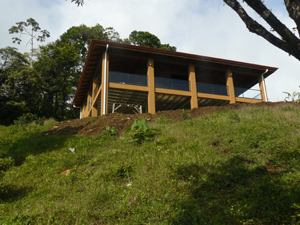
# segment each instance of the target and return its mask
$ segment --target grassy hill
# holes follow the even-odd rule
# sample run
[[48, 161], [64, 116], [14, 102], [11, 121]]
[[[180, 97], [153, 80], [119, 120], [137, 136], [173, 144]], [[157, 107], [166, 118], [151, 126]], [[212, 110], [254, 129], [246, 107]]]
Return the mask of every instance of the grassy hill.
[[[187, 111], [184, 121], [176, 122], [161, 115], [149, 122], [150, 131], [133, 131], [118, 136], [110, 130], [95, 136], [68, 135], [61, 133], [51, 133], [47, 130], [55, 125], [55, 121], [47, 121], [44, 126], [37, 125], [0, 127], [0, 158], [12, 157], [16, 164], [8, 170], [0, 183], [0, 224], [7, 224], [295, 224], [300, 221], [300, 108], [292, 103], [275, 108], [257, 107], [248, 107], [238, 110], [227, 110], [196, 118], [190, 119]], [[69, 148], [75, 148], [74, 154]]]

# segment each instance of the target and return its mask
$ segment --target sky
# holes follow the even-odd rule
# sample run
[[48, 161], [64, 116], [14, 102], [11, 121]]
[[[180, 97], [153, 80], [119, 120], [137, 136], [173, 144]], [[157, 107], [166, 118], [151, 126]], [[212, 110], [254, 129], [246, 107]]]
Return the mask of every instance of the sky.
[[[49, 31], [51, 36], [43, 44], [54, 41], [69, 28], [83, 24], [90, 26], [101, 25], [105, 28], [112, 27], [119, 33], [121, 38], [127, 38], [133, 30], [147, 31], [157, 36], [163, 44], [167, 43], [177, 47], [177, 51], [200, 55], [234, 60], [280, 68], [266, 79], [266, 84], [269, 101], [283, 101], [287, 95], [282, 92], [289, 92], [300, 91], [300, 64], [298, 60], [272, 45], [261, 37], [249, 32], [244, 24], [235, 12], [220, 0], [108, 0], [85, 0], [84, 7], [78, 7], [69, 0], [1, 0], [0, 17], [1, 24], [0, 29], [0, 48], [11, 46], [16, 47], [22, 52], [30, 52], [30, 46], [26, 46], [27, 37], [23, 37], [23, 42], [19, 45], [12, 43], [12, 37], [17, 36], [9, 34], [8, 29], [16, 23], [31, 18], [35, 19], [39, 24], [41, 28]], [[288, 16], [282, 0], [264, 0], [265, 3], [279, 19], [291, 29], [296, 26]], [[242, 3], [249, 14], [258, 21], [267, 26], [246, 4]]]

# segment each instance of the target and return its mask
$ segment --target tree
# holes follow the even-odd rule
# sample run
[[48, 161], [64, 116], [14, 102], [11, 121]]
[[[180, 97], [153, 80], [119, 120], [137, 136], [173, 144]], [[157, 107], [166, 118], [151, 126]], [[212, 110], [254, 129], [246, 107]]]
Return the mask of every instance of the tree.
[[27, 110], [35, 114], [39, 114], [39, 116], [43, 116], [39, 113], [40, 111], [42, 98], [41, 97], [43, 82], [42, 78], [38, 72], [32, 67], [28, 65], [25, 65], [9, 72], [5, 86], [8, 95], [13, 102], [23, 104]]
[[43, 85], [41, 95], [42, 97], [40, 114], [48, 118], [53, 117], [59, 120], [63, 120], [76, 117], [78, 113], [71, 107], [71, 100], [74, 96], [75, 90], [79, 80], [80, 72], [79, 62], [80, 58], [79, 52], [76, 46], [68, 41], [58, 40], [45, 46], [40, 46], [40, 51], [37, 56], [37, 61], [32, 65], [40, 74], [43, 81]]
[[14, 70], [19, 67], [19, 66], [28, 64], [28, 62], [25, 56], [21, 53], [17, 51], [17, 48], [11, 47], [8, 47], [0, 49], [0, 88], [5, 81], [9, 72], [9, 71]]
[[103, 40], [107, 41], [122, 42], [121, 38], [120, 40], [119, 33], [115, 31], [112, 27], [105, 28], [102, 26], [98, 24], [92, 27], [87, 27], [87, 26], [83, 24], [79, 26], [74, 26], [70, 28], [64, 33], [60, 36], [60, 38], [63, 42], [68, 41], [72, 42], [71, 43], [76, 45], [80, 52], [81, 61], [81, 65], [83, 65], [85, 61], [90, 43], [92, 39]]
[[[270, 43], [291, 55], [300, 60], [300, 41], [299, 37], [284, 24], [273, 14], [271, 10], [266, 7], [262, 0], [242, 0], [245, 2], [259, 15], [271, 26], [271, 32], [248, 15], [246, 11], [237, 0], [223, 0], [226, 4], [232, 8], [239, 16], [245, 24], [250, 32], [254, 33], [262, 37]], [[288, 13], [290, 18], [295, 22], [296, 26], [294, 29], [300, 36], [300, 0], [284, 0], [284, 4]], [[272, 33], [276, 31], [277, 35]]]
[[10, 89], [11, 82], [11, 76], [16, 73], [20, 72], [24, 68], [29, 66], [28, 58], [24, 55], [22, 53], [18, 52], [16, 48], [9, 47], [4, 48], [0, 49], [0, 124], [7, 125], [12, 123], [14, 119], [20, 116], [24, 113], [29, 111], [25, 104], [25, 102], [19, 101], [15, 98], [12, 89]]
[[[176, 51], [176, 47], [175, 46], [171, 46], [168, 44], [161, 44], [161, 43], [160, 39], [156, 36], [146, 31], [137, 31], [135, 30], [130, 33], [128, 41], [132, 44], [134, 45], [146, 47], [156, 48], [169, 50]], [[126, 38], [125, 41], [126, 42], [127, 42]]]
[[25, 23], [25, 21], [17, 22], [17, 26], [12, 26], [9, 30], [9, 34], [17, 33], [21, 33], [19, 37], [13, 37], [13, 43], [17, 43], [20, 44], [22, 40], [20, 39], [22, 35], [26, 35], [30, 36], [30, 38], [26, 45], [26, 47], [28, 43], [29, 45], [30, 43], [31, 47], [30, 61], [32, 64], [32, 58], [34, 50], [33, 46], [34, 40], [40, 41], [41, 42], [45, 41], [46, 38], [50, 37], [50, 32], [49, 32], [46, 30], [41, 30], [41, 29], [38, 22], [36, 22], [33, 18], [29, 18]]

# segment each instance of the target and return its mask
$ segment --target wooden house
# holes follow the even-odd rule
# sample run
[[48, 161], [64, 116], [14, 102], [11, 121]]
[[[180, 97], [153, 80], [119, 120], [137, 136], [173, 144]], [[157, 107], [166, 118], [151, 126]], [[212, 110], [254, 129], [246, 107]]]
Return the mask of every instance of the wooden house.
[[[81, 118], [102, 115], [114, 112], [125, 112], [129, 110], [146, 113], [154, 113], [158, 111], [180, 109], [191, 109], [206, 106], [218, 106], [236, 103], [255, 103], [267, 101], [267, 94], [264, 79], [277, 70], [277, 68], [229, 60], [184, 53], [105, 41], [92, 40], [90, 47], [73, 102], [73, 107], [80, 108]], [[255, 84], [259, 84], [259, 90], [251, 89]]]

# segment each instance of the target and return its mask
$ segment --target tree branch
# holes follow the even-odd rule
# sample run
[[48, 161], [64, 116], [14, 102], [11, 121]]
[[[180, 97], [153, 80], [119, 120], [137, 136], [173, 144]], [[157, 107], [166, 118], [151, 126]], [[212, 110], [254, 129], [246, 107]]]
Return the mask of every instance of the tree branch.
[[[251, 8], [253, 8], [258, 14], [262, 16], [265, 21], [269, 23], [269, 24], [279, 35], [283, 37], [283, 41], [271, 33], [260, 24], [249, 16], [247, 13], [237, 0], [223, 0], [226, 4], [232, 8], [240, 17], [247, 27], [249, 31], [258, 35], [262, 37], [275, 46], [286, 52], [291, 55], [300, 60], [300, 50], [299, 39], [283, 24], [279, 20], [262, 4], [260, 0], [245, 0]], [[264, 6], [259, 11], [258, 9], [261, 5], [260, 4]]]
[[286, 42], [292, 42], [299, 43], [299, 39], [279, 20], [276, 17], [270, 10], [266, 8], [266, 7], [262, 2], [261, 0], [244, 0], [247, 4], [261, 16]]
[[[300, 28], [300, 1], [298, 0], [284, 0], [284, 3], [291, 19], [293, 19], [295, 21], [297, 28], [298, 28]], [[300, 37], [300, 30], [298, 29], [298, 32], [298, 33]]]
[[71, 2], [76, 2], [74, 3], [78, 5], [76, 6], [81, 6], [79, 5], [83, 6], [84, 2], [84, 0], [71, 0]]

